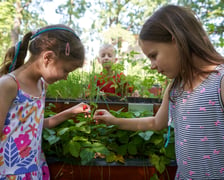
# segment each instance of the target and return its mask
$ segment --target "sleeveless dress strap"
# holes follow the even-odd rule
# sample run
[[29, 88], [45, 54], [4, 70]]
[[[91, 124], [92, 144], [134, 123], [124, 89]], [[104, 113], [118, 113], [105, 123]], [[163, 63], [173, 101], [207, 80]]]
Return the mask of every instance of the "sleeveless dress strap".
[[45, 93], [46, 89], [46, 84], [44, 79], [42, 77], [41, 79], [42, 91], [42, 95], [45, 96], [46, 96], [46, 91]]
[[[46, 95], [45, 88], [45, 82], [43, 78], [41, 78], [41, 87], [42, 89], [41, 96], [45, 96]], [[15, 76], [16, 75], [9, 73], [11, 74], [6, 74], [13, 78], [16, 82], [18, 87], [18, 91], [20, 88], [21, 90], [19, 82]]]
[[18, 89], [20, 89], [20, 85], [14, 74], [6, 74], [13, 78], [16, 82], [18, 87]]

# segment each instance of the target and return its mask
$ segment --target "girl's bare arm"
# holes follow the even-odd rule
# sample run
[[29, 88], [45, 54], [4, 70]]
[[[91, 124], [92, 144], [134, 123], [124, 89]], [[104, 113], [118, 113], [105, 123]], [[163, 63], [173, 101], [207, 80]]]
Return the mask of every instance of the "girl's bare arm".
[[66, 120], [71, 119], [69, 118], [74, 118], [77, 114], [82, 113], [84, 113], [88, 115], [90, 112], [90, 106], [84, 103], [80, 103], [76, 105], [61, 112], [51, 117], [45, 119], [44, 122], [44, 127], [47, 128], [52, 128], [65, 121]]
[[16, 83], [11, 77], [7, 76], [4, 76], [0, 78], [0, 135], [1, 137], [4, 125], [7, 115], [8, 112], [13, 100], [16, 96], [17, 92], [17, 88], [18, 88]]
[[105, 123], [109, 125], [114, 124], [114, 125], [118, 125], [120, 129], [129, 130], [134, 130], [132, 131], [140, 130], [144, 130], [142, 131], [149, 130], [160, 130], [167, 127], [168, 121], [168, 113], [169, 99], [168, 101], [169, 93], [168, 95], [170, 86], [168, 86], [164, 94], [162, 103], [158, 111], [155, 116], [150, 117], [134, 118], [117, 118], [112, 115], [106, 110], [100, 109], [96, 111], [94, 115], [94, 119], [100, 122]]

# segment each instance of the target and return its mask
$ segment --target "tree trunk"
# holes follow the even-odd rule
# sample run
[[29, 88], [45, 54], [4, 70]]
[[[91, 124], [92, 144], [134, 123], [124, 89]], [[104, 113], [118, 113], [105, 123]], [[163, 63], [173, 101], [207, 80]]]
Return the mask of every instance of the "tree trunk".
[[12, 45], [15, 45], [19, 38], [20, 29], [21, 21], [22, 14], [20, 13], [22, 12], [21, 1], [17, 1], [16, 4], [16, 15], [15, 17], [13, 29], [11, 31], [11, 39]]

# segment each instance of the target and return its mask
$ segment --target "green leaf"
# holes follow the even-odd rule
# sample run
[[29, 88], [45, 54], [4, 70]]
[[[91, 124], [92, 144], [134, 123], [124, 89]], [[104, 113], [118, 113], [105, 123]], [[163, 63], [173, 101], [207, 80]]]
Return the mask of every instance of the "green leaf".
[[112, 151], [110, 154], [106, 156], [106, 162], [114, 162], [115, 161], [116, 162], [125, 163], [125, 161], [123, 157], [124, 156], [119, 155], [115, 155]]
[[78, 130], [85, 133], [90, 134], [91, 132], [91, 130], [89, 126], [82, 126], [84, 127], [79, 127], [79, 129]]
[[124, 144], [126, 145], [122, 145], [117, 148], [117, 153], [121, 155], [125, 155], [127, 152], [128, 144]]
[[111, 152], [112, 153], [109, 153], [106, 157], [106, 162], [112, 162], [116, 161], [116, 155], [115, 154]]
[[150, 141], [156, 145], [162, 145], [164, 142], [164, 138], [163, 134], [153, 134], [153, 135], [150, 140]]
[[53, 136], [49, 136], [46, 140], [50, 143], [48, 144], [52, 145], [59, 141], [61, 139], [59, 137], [55, 136], [51, 135]]
[[45, 127], [44, 132], [46, 132], [50, 135], [52, 135], [56, 134], [55, 130], [54, 129], [50, 129], [46, 128]]
[[160, 173], [163, 173], [165, 171], [166, 167], [167, 163], [168, 165], [170, 161], [164, 156], [159, 156], [155, 154], [154, 154], [150, 157], [150, 161]]
[[119, 141], [124, 144], [128, 143], [129, 141], [129, 135], [127, 131], [122, 131], [121, 133], [121, 130], [119, 134], [118, 132]]
[[66, 154], [70, 155], [69, 144], [70, 143], [67, 143], [63, 145], [63, 155], [68, 155]]
[[56, 136], [56, 132], [53, 130], [45, 128], [43, 131], [43, 139], [49, 142], [50, 145], [52, 145], [59, 141], [60, 139], [61, 138]]
[[79, 157], [80, 148], [81, 148], [80, 144], [77, 142], [70, 141], [69, 144], [69, 152], [73, 155], [71, 156], [78, 157]]
[[81, 160], [81, 164], [84, 165], [85, 165], [91, 161], [94, 157], [95, 156], [95, 152], [90, 148], [84, 148], [86, 149], [82, 149], [80, 153]]
[[72, 141], [88, 141], [88, 138], [83, 136], [76, 136], [72, 138]]
[[160, 180], [157, 174], [155, 172], [151, 178], [150, 176], [150, 180]]
[[76, 123], [76, 127], [80, 127], [88, 123], [85, 121], [81, 121], [83, 122]]
[[99, 143], [93, 143], [92, 146], [93, 151], [96, 152], [103, 153], [101, 154], [108, 155], [109, 153], [109, 151], [103, 144]]
[[62, 128], [58, 131], [58, 135], [60, 135], [60, 136], [64, 134], [68, 131], [69, 131], [69, 130], [68, 126], [67, 128]]
[[165, 154], [168, 158], [173, 159], [175, 159], [176, 155], [175, 157], [175, 147], [174, 143], [172, 143], [168, 144], [168, 146], [166, 148]]
[[138, 154], [137, 153], [137, 149], [136, 144], [132, 143], [129, 143], [128, 146], [128, 150], [129, 154], [134, 155]]
[[144, 132], [140, 132], [139, 135], [141, 137], [146, 141], [148, 141], [154, 133], [153, 131], [148, 131]]

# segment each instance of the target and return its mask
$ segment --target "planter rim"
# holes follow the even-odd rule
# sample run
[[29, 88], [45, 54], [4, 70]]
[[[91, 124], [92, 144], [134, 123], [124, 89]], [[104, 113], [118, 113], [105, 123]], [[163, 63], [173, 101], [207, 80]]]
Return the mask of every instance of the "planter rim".
[[[95, 158], [97, 159], [92, 159], [91, 162], [87, 163], [86, 165], [82, 165], [82, 166], [139, 166], [150, 167], [155, 166], [151, 164], [149, 159], [147, 158], [139, 158], [125, 159], [125, 163], [115, 162], [109, 162], [111, 163], [106, 162], [106, 160], [102, 158]], [[81, 165], [81, 163], [80, 162], [80, 161], [73, 158], [71, 162], [71, 158], [66, 158], [68, 159], [62, 158], [64, 159], [60, 159], [56, 157], [46, 157], [47, 163], [50, 164], [61, 162], [74, 165]], [[172, 159], [168, 165], [169, 166], [177, 166], [176, 161]]]
[[[101, 98], [97, 101], [97, 103], [101, 103], [120, 104], [137, 103], [154, 103], [152, 104], [161, 103], [162, 101], [162, 100], [158, 98], [151, 98], [135, 97], [127, 97], [127, 99], [125, 100], [121, 100], [117, 98], [113, 99], [107, 98], [106, 101]], [[82, 99], [63, 98], [50, 98], [48, 97], [44, 100], [47, 102], [60, 102], [67, 103], [71, 102], [73, 103], [77, 103], [81, 101], [83, 102], [90, 103], [90, 100]]]

